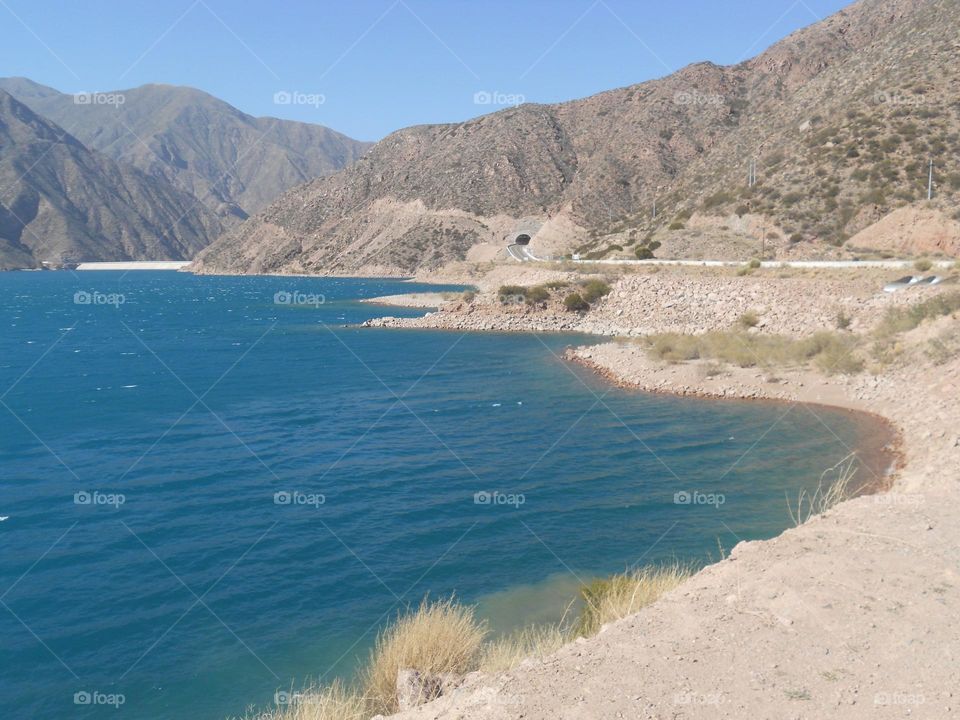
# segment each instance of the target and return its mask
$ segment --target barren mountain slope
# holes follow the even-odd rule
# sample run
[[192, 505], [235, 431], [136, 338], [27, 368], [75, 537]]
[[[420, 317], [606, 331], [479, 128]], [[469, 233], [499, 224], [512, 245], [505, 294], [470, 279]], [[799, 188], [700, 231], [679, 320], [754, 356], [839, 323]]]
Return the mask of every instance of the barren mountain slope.
[[89, 150], [61, 128], [44, 119], [0, 89], [0, 268], [34, 267], [45, 261], [54, 265], [85, 260], [184, 259], [194, 255], [220, 233], [221, 226], [216, 216], [193, 198], [160, 178], [151, 178], [132, 167], [121, 165], [98, 153]]
[[[938, 72], [956, 58], [941, 46], [958, 25], [957, 0], [863, 0], [839, 14], [788, 37], [755, 59], [727, 69], [701, 62], [665, 78], [555, 106], [524, 105], [461, 124], [410, 128], [387, 137], [353, 168], [296, 189], [203, 252], [195, 266], [201, 271], [402, 272], [432, 268], [466, 256], [474, 246], [502, 247], [513, 231], [545, 223], [533, 240], [533, 247], [555, 252], [627, 253], [648, 234], [678, 226], [695, 211], [768, 215], [772, 226], [794, 226], [802, 238], [839, 242], [840, 215], [850, 215], [850, 209], [803, 208], [785, 187], [794, 181], [793, 162], [804, 164], [817, 129], [804, 135], [799, 127], [812, 108], [845, 103], [840, 90], [868, 80], [902, 55], [908, 37], [943, 54], [928, 62], [919, 51], [915, 62], [904, 66], [904, 82], [924, 82], [928, 67]], [[748, 197], [740, 197], [749, 156], [758, 155], [758, 183]], [[855, 216], [873, 199], [858, 194], [853, 200]], [[655, 221], [649, 215], [655, 197], [660, 211]]]
[[39, 114], [60, 125], [92, 149], [100, 151], [116, 160], [132, 164], [150, 175], [162, 177], [201, 200], [228, 221], [260, 210], [288, 189], [319, 176], [331, 174], [352, 163], [370, 147], [370, 143], [357, 141], [320, 125], [267, 118], [253, 118], [222, 101], [194, 88], [150, 84], [134, 89], [77, 97], [19, 78], [0, 79], [0, 89], [5, 89]]

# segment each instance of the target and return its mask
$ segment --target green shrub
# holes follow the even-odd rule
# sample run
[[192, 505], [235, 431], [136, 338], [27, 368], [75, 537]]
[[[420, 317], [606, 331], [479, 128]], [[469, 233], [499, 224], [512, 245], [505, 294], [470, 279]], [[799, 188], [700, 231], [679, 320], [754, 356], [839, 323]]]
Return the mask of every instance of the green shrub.
[[564, 300], [564, 305], [567, 311], [574, 312], [584, 312], [590, 309], [590, 306], [579, 293], [574, 292], [566, 296]]
[[914, 264], [915, 269], [920, 272], [925, 272], [929, 271], [932, 267], [932, 263], [929, 259], [923, 258], [917, 260]]
[[843, 330], [848, 330], [852, 323], [852, 319], [842, 311], [839, 311], [836, 317], [836, 325], [838, 329]]
[[637, 246], [634, 252], [637, 259], [642, 260], [652, 259], [655, 257], [653, 251], [647, 246]]
[[527, 302], [533, 304], [547, 301], [550, 297], [550, 293], [548, 289], [541, 285], [534, 286], [527, 289], [525, 295]]
[[925, 320], [950, 315], [960, 310], [960, 291], [948, 294], [940, 295], [918, 304], [905, 308], [897, 308], [889, 310], [874, 333], [880, 338], [889, 337], [900, 333], [909, 331], [917, 327]]
[[498, 291], [498, 296], [502, 303], [509, 298], [518, 297], [526, 297], [526, 287], [515, 285], [502, 285]]
[[682, 230], [685, 228], [685, 224], [680, 221], [674, 221], [669, 225], [668, 229], [672, 231]]
[[749, 261], [748, 267], [755, 270], [761, 268], [762, 264], [760, 259], [754, 258]]
[[591, 279], [581, 285], [583, 289], [581, 294], [583, 299], [588, 303], [592, 303], [600, 298], [605, 296], [611, 292], [610, 286], [604, 281], [596, 279]]

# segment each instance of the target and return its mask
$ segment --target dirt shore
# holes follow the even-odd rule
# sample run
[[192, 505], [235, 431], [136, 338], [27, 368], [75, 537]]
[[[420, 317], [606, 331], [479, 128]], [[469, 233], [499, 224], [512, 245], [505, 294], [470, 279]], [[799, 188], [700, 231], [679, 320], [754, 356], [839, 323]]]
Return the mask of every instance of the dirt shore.
[[[606, 626], [598, 636], [572, 643], [550, 657], [529, 659], [512, 671], [496, 676], [471, 675], [458, 690], [398, 717], [409, 718], [870, 718], [946, 718], [960, 713], [960, 479], [960, 357], [932, 360], [927, 349], [930, 338], [960, 325], [956, 318], [944, 318], [907, 333], [901, 340], [899, 360], [878, 374], [825, 377], [811, 370], [768, 371], [734, 368], [708, 374], [700, 364], [668, 365], [650, 359], [639, 344], [626, 340], [570, 350], [567, 357], [625, 386], [644, 390], [716, 397], [778, 400], [787, 412], [816, 413], [816, 404], [872, 413], [888, 420], [902, 438], [900, 466], [887, 492], [857, 497], [769, 541], [737, 543], [726, 559], [707, 568], [639, 614]], [[871, 326], [885, 307], [905, 299], [858, 295], [854, 282], [842, 293], [812, 283], [784, 308], [770, 326], [821, 330], [833, 307], [847, 302], [861, 331]], [[626, 291], [619, 285], [605, 302], [605, 315], [642, 315], [643, 300]], [[680, 307], [677, 323], [697, 327], [702, 321]], [[710, 312], [705, 302], [693, 312]]]

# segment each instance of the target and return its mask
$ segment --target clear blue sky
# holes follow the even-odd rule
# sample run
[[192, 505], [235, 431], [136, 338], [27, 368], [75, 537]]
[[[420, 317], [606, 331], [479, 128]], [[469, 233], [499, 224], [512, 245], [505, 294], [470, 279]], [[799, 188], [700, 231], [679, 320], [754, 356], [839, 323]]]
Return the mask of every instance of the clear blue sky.
[[[393, 130], [413, 124], [458, 121], [498, 109], [499, 105], [475, 103], [475, 93], [501, 93], [490, 100], [511, 103], [516, 95], [530, 102], [556, 102], [658, 77], [692, 62], [707, 60], [728, 65], [756, 54], [782, 37], [844, 7], [845, 0], [474, 0], [346, 0], [337, 3], [293, 0], [0, 0], [0, 75], [27, 77], [66, 92], [118, 90], [151, 82], [195, 86], [225, 100], [246, 112], [321, 123], [361, 139], [378, 139]], [[275, 103], [276, 92], [298, 93], [289, 105]]]

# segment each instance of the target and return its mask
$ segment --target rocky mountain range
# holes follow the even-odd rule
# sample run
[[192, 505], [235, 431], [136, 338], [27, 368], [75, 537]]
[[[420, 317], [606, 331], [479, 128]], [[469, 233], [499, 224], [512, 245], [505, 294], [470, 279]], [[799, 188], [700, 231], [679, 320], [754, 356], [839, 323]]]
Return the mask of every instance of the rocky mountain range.
[[3, 136], [0, 148], [0, 174], [9, 185], [0, 198], [0, 266], [34, 266], [43, 261], [55, 265], [63, 261], [190, 258], [228, 228], [233, 227], [289, 189], [308, 180], [337, 171], [359, 158], [370, 144], [353, 140], [324, 126], [267, 118], [254, 118], [199, 90], [155, 84], [117, 92], [68, 95], [23, 78], [1, 79]]
[[60, 127], [42, 117], [0, 89], [0, 269], [59, 265], [84, 260], [176, 259], [191, 258], [221, 232], [222, 224], [214, 213], [194, 197], [162, 179], [153, 178], [130, 165], [122, 164], [89, 149]]
[[[727, 67], [701, 62], [659, 79], [558, 105], [523, 105], [458, 124], [413, 127], [391, 134], [345, 171], [299, 186], [223, 237], [200, 255], [194, 268], [209, 272], [409, 273], [457, 260], [495, 258], [519, 228], [531, 228], [532, 247], [542, 254], [614, 257], [660, 241], [660, 255], [807, 255], [849, 251], [863, 242], [863, 231], [895, 210], [908, 210], [924, 200], [928, 156], [940, 162], [936, 201], [924, 207], [949, 234], [959, 218], [946, 218], [960, 191], [960, 85], [960, 4], [955, 0], [861, 0], [841, 12], [785, 38], [755, 58]], [[747, 182], [755, 163], [755, 182]]]

